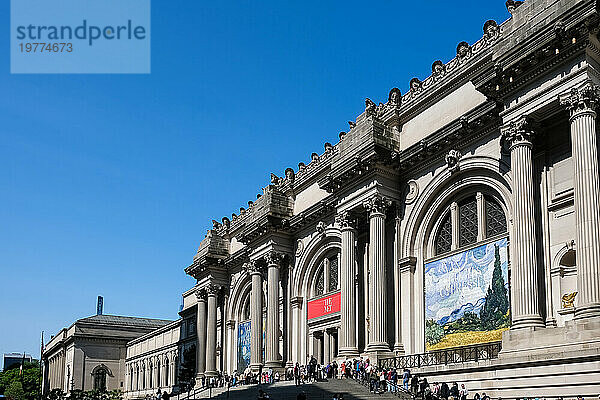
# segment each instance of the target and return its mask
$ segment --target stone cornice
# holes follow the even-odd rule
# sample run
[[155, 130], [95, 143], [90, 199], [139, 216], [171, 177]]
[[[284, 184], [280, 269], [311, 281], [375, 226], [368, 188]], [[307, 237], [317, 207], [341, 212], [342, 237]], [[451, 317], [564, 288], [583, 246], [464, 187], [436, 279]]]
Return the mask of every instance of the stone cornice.
[[415, 144], [393, 157], [391, 164], [401, 172], [409, 171], [413, 173], [442, 161], [451, 149], [460, 149], [465, 147], [481, 138], [499, 130], [501, 123], [499, 116], [500, 109], [494, 101], [489, 101], [472, 110], [467, 114], [435, 132], [425, 139]]
[[[598, 18], [593, 1], [588, 0], [579, 2], [571, 1], [572, 5], [563, 5], [569, 8], [568, 12], [559, 15], [553, 14], [548, 15], [543, 25], [534, 25], [540, 18], [531, 19], [521, 18], [523, 26], [511, 23], [510, 30], [505, 37], [494, 46], [494, 65], [490, 65], [484, 72], [474, 78], [473, 82], [479, 91], [489, 97], [501, 101], [546, 72], [584, 52], [587, 47], [594, 44], [590, 41], [589, 35], [597, 33]], [[525, 3], [517, 12], [527, 12], [528, 5]], [[550, 9], [543, 11], [550, 13]]]
[[330, 196], [323, 200], [322, 200], [296, 215], [291, 218], [289, 224], [291, 233], [294, 233], [324, 217], [325, 216], [332, 213], [334, 209], [335, 200], [336, 200], [334, 196]]

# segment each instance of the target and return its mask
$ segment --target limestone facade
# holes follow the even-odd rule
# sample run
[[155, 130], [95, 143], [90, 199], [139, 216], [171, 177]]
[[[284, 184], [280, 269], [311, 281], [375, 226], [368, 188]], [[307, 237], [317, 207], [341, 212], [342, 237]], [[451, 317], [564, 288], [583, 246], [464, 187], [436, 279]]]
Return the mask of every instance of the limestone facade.
[[82, 390], [86, 391], [95, 389], [118, 390], [125, 391], [126, 374], [125, 361], [128, 349], [128, 342], [143, 335], [153, 332], [172, 321], [154, 319], [104, 315], [98, 315], [76, 320], [70, 327], [64, 328], [51, 338], [45, 347], [42, 357], [43, 389], [44, 393], [54, 389], [60, 389], [67, 394], [73, 390]]
[[[596, 111], [600, 94], [600, 55], [598, 6], [592, 0], [532, 0], [506, 3], [513, 16], [502, 24], [486, 21], [481, 39], [474, 44], [459, 43], [454, 60], [433, 62], [431, 75], [424, 80], [412, 79], [408, 93], [392, 88], [384, 104], [365, 99], [365, 107], [335, 144], [325, 143], [323, 153], [313, 153], [309, 162], [287, 169], [282, 177], [271, 173], [270, 183], [251, 202], [213, 224], [186, 271], [197, 283], [185, 294], [181, 320], [196, 324], [197, 377], [242, 371], [247, 368], [286, 368], [315, 355], [321, 363], [337, 358], [364, 356], [372, 360], [425, 352], [425, 266], [433, 260], [502, 239], [508, 240], [511, 328], [504, 333], [499, 360], [449, 367], [424, 368], [423, 373], [465, 380], [497, 397], [515, 397], [536, 394], [527, 378], [568, 380], [569, 366], [577, 365], [577, 378], [564, 388], [564, 395], [600, 392], [597, 375], [600, 365], [600, 186]], [[249, 338], [241, 337], [249, 326]], [[572, 359], [585, 352], [585, 359]]]

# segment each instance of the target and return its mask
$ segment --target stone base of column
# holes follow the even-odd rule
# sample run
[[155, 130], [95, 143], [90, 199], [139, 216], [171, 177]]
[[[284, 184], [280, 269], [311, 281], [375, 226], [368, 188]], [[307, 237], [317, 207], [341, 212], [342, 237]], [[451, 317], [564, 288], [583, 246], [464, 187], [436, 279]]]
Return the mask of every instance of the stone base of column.
[[574, 318], [578, 320], [591, 318], [600, 317], [600, 304], [595, 303], [597, 304], [589, 304], [583, 307], [576, 307], [575, 311], [575, 315]]
[[199, 388], [202, 387], [204, 375], [204, 373], [200, 373], [196, 375], [195, 382], [195, 388]]
[[510, 329], [515, 330], [527, 328], [545, 328], [546, 326], [540, 315], [525, 315], [520, 317], [517, 319], [513, 319], [512, 325]]
[[338, 353], [338, 359], [342, 359], [349, 358], [347, 359], [358, 358], [359, 356], [359, 352], [357, 348], [354, 348], [351, 347], [347, 348], [339, 348]]
[[285, 363], [285, 367], [286, 369], [290, 368], [293, 368], [295, 364], [294, 363], [293, 361], [288, 361]]
[[252, 373], [256, 373], [260, 371], [262, 368], [264, 371], [264, 367], [263, 364], [252, 364], [252, 362], [249, 366], [251, 369]]
[[390, 358], [394, 357], [394, 353], [390, 350], [388, 345], [384, 344], [381, 348], [376, 348], [366, 349], [363, 358], [367, 357], [372, 365], [377, 365], [379, 359]]
[[394, 345], [393, 352], [397, 355], [403, 355], [405, 354], [405, 350], [403, 344], [401, 343], [395, 343]]
[[218, 376], [218, 372], [216, 371], [206, 371], [204, 374], [207, 378], [214, 377]]

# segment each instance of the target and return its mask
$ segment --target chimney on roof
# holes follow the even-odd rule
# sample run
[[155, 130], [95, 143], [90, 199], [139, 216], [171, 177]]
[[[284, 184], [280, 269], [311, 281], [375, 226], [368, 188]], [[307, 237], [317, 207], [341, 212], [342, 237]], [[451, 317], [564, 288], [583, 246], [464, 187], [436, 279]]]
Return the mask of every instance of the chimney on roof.
[[98, 296], [97, 301], [97, 314], [95, 315], [103, 315], [103, 298], [102, 296]]

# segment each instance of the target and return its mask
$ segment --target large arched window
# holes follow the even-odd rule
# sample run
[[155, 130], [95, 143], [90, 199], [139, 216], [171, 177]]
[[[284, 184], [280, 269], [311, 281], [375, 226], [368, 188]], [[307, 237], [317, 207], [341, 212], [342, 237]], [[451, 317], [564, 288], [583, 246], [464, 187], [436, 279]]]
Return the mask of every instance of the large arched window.
[[94, 388], [95, 390], [104, 391], [106, 390], [107, 369], [102, 365], [100, 365], [95, 368], [93, 372], [94, 382]]
[[339, 289], [339, 269], [338, 254], [336, 254], [331, 256], [324, 258], [319, 265], [319, 268], [314, 279], [312, 293], [315, 297], [335, 291]]
[[449, 205], [441, 214], [440, 221], [437, 225], [433, 245], [434, 256], [440, 255], [469, 246], [487, 239], [497, 237], [507, 233], [507, 223], [505, 211], [498, 201], [491, 195], [477, 193], [466, 197]]

